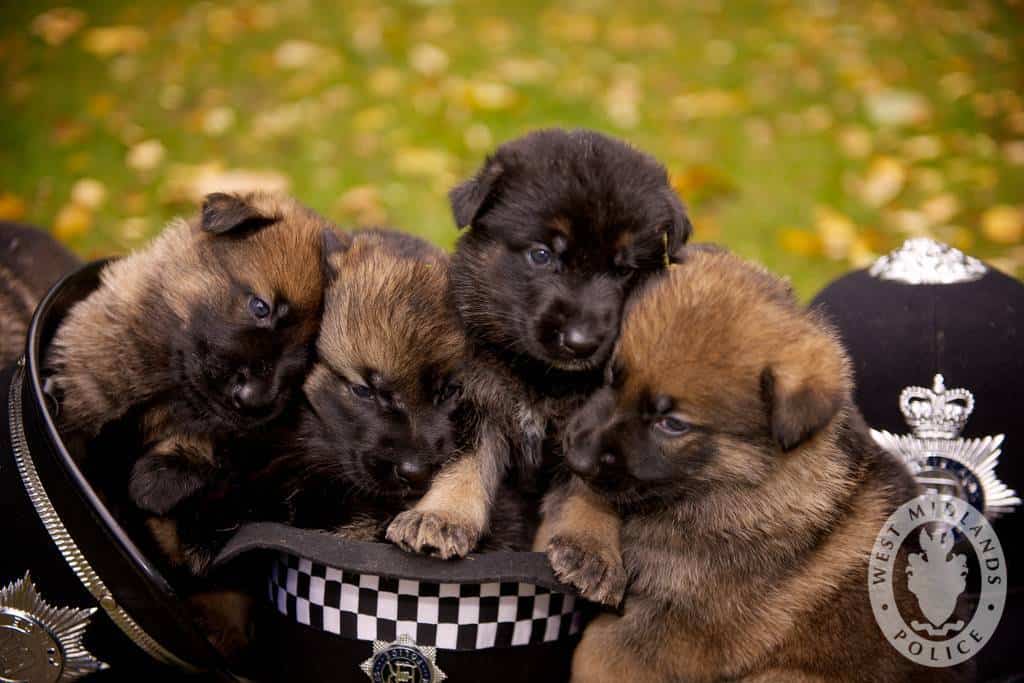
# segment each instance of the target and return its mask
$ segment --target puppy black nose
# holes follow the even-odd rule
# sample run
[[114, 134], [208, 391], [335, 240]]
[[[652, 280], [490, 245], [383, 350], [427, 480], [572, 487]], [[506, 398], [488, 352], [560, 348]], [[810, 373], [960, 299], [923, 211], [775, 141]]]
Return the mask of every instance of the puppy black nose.
[[273, 396], [262, 382], [249, 380], [235, 385], [232, 391], [232, 399], [235, 406], [238, 410], [251, 411], [259, 410], [268, 406], [272, 402]]
[[585, 358], [593, 355], [600, 345], [602, 340], [593, 330], [588, 327], [581, 325], [570, 325], [563, 330], [562, 337], [562, 345], [578, 358]]
[[427, 464], [414, 460], [401, 460], [395, 467], [396, 476], [410, 484], [415, 485], [420, 485], [424, 484], [429, 480], [431, 472]]

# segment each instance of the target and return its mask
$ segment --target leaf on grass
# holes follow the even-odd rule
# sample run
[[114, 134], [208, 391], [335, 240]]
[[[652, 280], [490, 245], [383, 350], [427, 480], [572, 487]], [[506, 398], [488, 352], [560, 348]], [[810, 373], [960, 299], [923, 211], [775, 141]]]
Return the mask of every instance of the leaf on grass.
[[778, 241], [781, 248], [790, 253], [809, 258], [820, 256], [822, 252], [822, 244], [819, 236], [810, 231], [796, 228], [784, 228], [778, 231]]
[[86, 14], [81, 10], [70, 7], [56, 7], [36, 16], [33, 20], [31, 26], [32, 33], [40, 38], [48, 45], [53, 47], [61, 45], [69, 38], [81, 29], [86, 22]]
[[435, 45], [428, 43], [420, 43], [412, 47], [409, 53], [409, 64], [417, 72], [428, 77], [438, 76], [447, 70], [449, 63], [448, 53]]
[[713, 167], [705, 165], [692, 165], [681, 171], [670, 174], [670, 184], [683, 199], [694, 206], [720, 201], [736, 193], [736, 186], [724, 173]]
[[150, 229], [150, 223], [145, 217], [128, 217], [121, 221], [118, 227], [121, 238], [130, 243], [139, 242], [146, 237]]
[[928, 218], [932, 223], [937, 224], [947, 223], [959, 212], [960, 208], [959, 202], [956, 196], [950, 193], [945, 193], [928, 198], [921, 205], [921, 210]]
[[865, 101], [865, 107], [868, 115], [877, 125], [892, 126], [906, 126], [920, 124], [929, 120], [931, 116], [931, 106], [927, 98], [918, 93], [904, 90], [884, 90], [867, 95]]
[[1020, 166], [1024, 166], [1024, 140], [1015, 140], [1004, 143], [1003, 150], [1003, 156], [1008, 164]]
[[398, 149], [393, 161], [396, 172], [403, 175], [407, 175], [433, 177], [448, 173], [452, 167], [452, 161], [448, 153], [440, 149], [416, 147], [406, 147]]
[[81, 178], [72, 185], [71, 192], [71, 199], [73, 203], [90, 210], [95, 210], [102, 206], [106, 199], [107, 195], [107, 191], [105, 185], [100, 181], [93, 178]]
[[70, 203], [63, 206], [58, 212], [54, 220], [53, 233], [60, 241], [69, 241], [89, 232], [92, 226], [93, 218], [92, 212], [87, 208], [74, 203]]
[[370, 185], [362, 185], [351, 188], [341, 195], [336, 204], [336, 209], [346, 220], [350, 220], [360, 226], [370, 226], [387, 224], [388, 214], [382, 202], [378, 188]]
[[881, 156], [873, 160], [860, 182], [858, 190], [861, 200], [871, 207], [880, 207], [888, 203], [900, 193], [904, 186], [907, 175], [906, 165], [899, 159], [888, 156]]
[[865, 126], [850, 125], [841, 129], [838, 134], [838, 140], [840, 148], [847, 156], [858, 159], [865, 158], [871, 153], [873, 144], [870, 131]]
[[307, 68], [318, 62], [328, 58], [329, 52], [321, 46], [309, 41], [292, 39], [283, 42], [274, 50], [273, 57], [275, 65], [279, 68], [293, 70]]
[[290, 180], [280, 172], [272, 170], [256, 170], [240, 168], [228, 169], [216, 161], [197, 165], [172, 165], [167, 172], [167, 178], [160, 192], [161, 200], [168, 203], [182, 202], [197, 203], [206, 195], [213, 192], [242, 192], [259, 190], [270, 192], [288, 192]]
[[151, 170], [155, 168], [162, 163], [166, 155], [166, 149], [160, 141], [154, 139], [150, 139], [141, 142], [130, 148], [126, 156], [126, 164], [131, 168], [137, 171], [143, 172]]
[[88, 31], [83, 35], [82, 45], [85, 50], [100, 57], [110, 57], [118, 54], [137, 53], [146, 47], [149, 37], [147, 31], [138, 26], [126, 25], [120, 25], [95, 28]]
[[743, 111], [747, 107], [744, 99], [740, 94], [732, 91], [716, 89], [686, 93], [675, 96], [671, 101], [671, 107], [679, 116], [685, 119], [697, 119], [732, 115]]
[[508, 109], [517, 102], [517, 95], [514, 89], [499, 82], [488, 82], [474, 82], [469, 84], [466, 90], [466, 101], [470, 108], [479, 110], [492, 111]]
[[1000, 244], [1012, 244], [1020, 242], [1024, 236], [1024, 212], [1019, 206], [1001, 205], [996, 205], [985, 210], [981, 216], [981, 225], [983, 234], [990, 240]]
[[474, 152], [483, 152], [492, 148], [494, 141], [490, 128], [484, 124], [480, 123], [475, 123], [468, 126], [463, 135], [463, 139], [467, 147]]
[[0, 195], [0, 220], [15, 221], [21, 220], [26, 215], [26, 205], [23, 199], [16, 195], [8, 192], [2, 192]]
[[626, 78], [620, 78], [613, 82], [604, 95], [603, 102], [606, 113], [611, 121], [620, 128], [632, 128], [636, 126], [639, 120], [639, 112], [638, 107], [641, 95], [639, 85], [634, 79]]
[[831, 207], [820, 206], [815, 209], [815, 227], [822, 246], [822, 251], [826, 257], [837, 260], [846, 259], [850, 254], [857, 236], [856, 226], [850, 218]]
[[234, 125], [236, 118], [235, 110], [230, 107], [224, 106], [218, 106], [201, 113], [201, 127], [204, 133], [211, 136], [216, 136], [223, 135]]

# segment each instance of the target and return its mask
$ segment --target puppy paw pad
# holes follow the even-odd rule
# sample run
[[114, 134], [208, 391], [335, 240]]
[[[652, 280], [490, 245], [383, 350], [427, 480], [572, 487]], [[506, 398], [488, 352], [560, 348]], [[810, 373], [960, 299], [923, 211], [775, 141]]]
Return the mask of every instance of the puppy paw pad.
[[410, 510], [400, 514], [393, 520], [386, 533], [387, 539], [407, 551], [449, 559], [463, 557], [473, 549], [480, 535], [479, 531], [466, 524], [435, 513]]
[[561, 581], [576, 588], [583, 597], [592, 601], [616, 607], [624, 597], [627, 581], [627, 575], [620, 558], [613, 553], [604, 550], [590, 549], [598, 544], [563, 536], [556, 536], [550, 542], [547, 549], [548, 558], [556, 576]]

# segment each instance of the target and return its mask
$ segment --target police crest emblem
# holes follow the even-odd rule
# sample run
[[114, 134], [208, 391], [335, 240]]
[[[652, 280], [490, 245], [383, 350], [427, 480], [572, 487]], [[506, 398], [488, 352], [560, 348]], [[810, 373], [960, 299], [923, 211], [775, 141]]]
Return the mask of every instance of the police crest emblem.
[[912, 434], [896, 435], [887, 431], [871, 430], [871, 434], [877, 444], [903, 461], [926, 492], [955, 495], [981, 511], [990, 520], [1013, 511], [1021, 502], [1015, 491], [1004, 484], [996, 474], [1004, 438], [1003, 434], [970, 439], [961, 438], [960, 434], [974, 409], [974, 398], [969, 390], [961, 388], [946, 389], [942, 374], [935, 374], [932, 388], [916, 386], [906, 387], [899, 396], [900, 410], [911, 430]]
[[407, 634], [402, 634], [397, 640], [391, 643], [378, 640], [373, 643], [373, 655], [359, 666], [374, 683], [438, 683], [446, 679], [446, 675], [436, 666], [436, 648], [418, 646]]
[[41, 598], [28, 573], [24, 577], [0, 589], [0, 681], [30, 681], [34, 683], [52, 683], [72, 681], [83, 675], [106, 668], [106, 665], [91, 655], [85, 648], [82, 641], [89, 621], [96, 608], [82, 609], [57, 607], [49, 604]]

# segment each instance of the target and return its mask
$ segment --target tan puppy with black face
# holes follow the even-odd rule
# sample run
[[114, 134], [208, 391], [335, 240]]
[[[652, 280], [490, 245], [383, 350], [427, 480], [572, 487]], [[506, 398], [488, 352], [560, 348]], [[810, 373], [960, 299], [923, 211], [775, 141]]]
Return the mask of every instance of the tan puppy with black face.
[[[60, 402], [59, 425], [64, 435], [92, 440], [106, 424], [132, 415], [140, 425], [140, 452], [117, 464], [115, 454], [103, 449], [82, 458], [88, 474], [106, 474], [122, 465], [131, 470], [127, 488], [132, 502], [151, 517], [148, 525], [171, 562], [202, 575], [212, 555], [210, 547], [185, 540], [170, 514], [229, 467], [223, 454], [240, 438], [260, 433], [293, 405], [310, 364], [321, 315], [324, 290], [333, 276], [326, 259], [348, 240], [326, 220], [288, 196], [258, 192], [207, 195], [197, 218], [173, 221], [149, 246], [104, 267], [99, 287], [70, 310], [46, 355], [47, 388]], [[217, 524], [204, 514], [202, 521]]]
[[[602, 614], [587, 629], [574, 657], [574, 681], [873, 681], [940, 680], [953, 672], [917, 667], [888, 644], [873, 618], [868, 592], [867, 563], [875, 539], [891, 511], [917, 494], [911, 475], [872, 442], [851, 399], [852, 384], [848, 358], [828, 325], [798, 304], [785, 282], [727, 252], [690, 247], [666, 278], [652, 282], [627, 312], [609, 383], [572, 418], [566, 436], [566, 458], [581, 491], [609, 502], [621, 517], [621, 554], [629, 579], [622, 615]], [[560, 491], [547, 501], [552, 535], [593, 549], [596, 534], [607, 532], [607, 519], [590, 520]], [[603, 556], [581, 554], [576, 560], [599, 578]]]
[[[447, 297], [449, 257], [442, 250], [418, 238], [393, 231], [371, 230], [353, 233], [351, 247], [330, 258], [338, 277], [327, 291], [315, 362], [304, 384], [305, 401], [293, 432], [284, 434], [280, 454], [261, 477], [272, 488], [264, 497], [285, 502], [285, 520], [296, 526], [327, 530], [346, 538], [381, 542], [393, 517], [417, 504], [444, 465], [465, 455], [479, 417], [462, 394], [461, 379], [466, 359], [464, 333]], [[522, 501], [511, 491], [505, 491], [493, 502], [495, 523], [479, 547], [485, 549], [522, 549], [530, 543]]]

